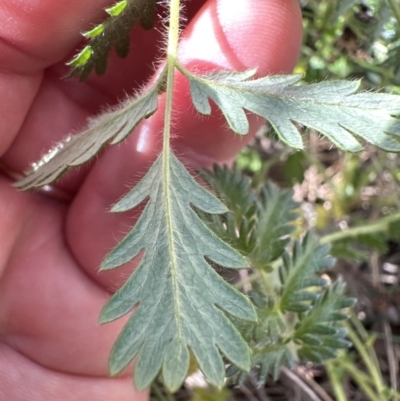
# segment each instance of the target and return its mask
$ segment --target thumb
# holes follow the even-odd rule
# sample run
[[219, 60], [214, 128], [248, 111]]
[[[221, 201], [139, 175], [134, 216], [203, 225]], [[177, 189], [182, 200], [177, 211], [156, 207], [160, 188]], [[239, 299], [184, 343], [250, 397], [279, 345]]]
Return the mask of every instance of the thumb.
[[[256, 68], [258, 75], [290, 73], [296, 64], [301, 45], [302, 35], [302, 25], [301, 12], [297, 0], [209, 0], [185, 30], [180, 43], [179, 59], [190, 71], [203, 72], [213, 70], [236, 70], [240, 71]], [[175, 83], [174, 109], [177, 115], [175, 132], [176, 138], [173, 142], [173, 148], [191, 167], [206, 166], [218, 161], [227, 161], [236, 155], [251, 139], [252, 135], [241, 137], [230, 130], [220, 112], [215, 109], [209, 118], [199, 115], [191, 104], [189, 82], [178, 73]], [[163, 99], [160, 99], [160, 108], [156, 116], [145, 123], [145, 129], [139, 131], [140, 144], [147, 144], [141, 150], [152, 149], [157, 145], [154, 133], [162, 131], [164, 106]], [[263, 119], [249, 114], [250, 134], [254, 134], [263, 123]]]

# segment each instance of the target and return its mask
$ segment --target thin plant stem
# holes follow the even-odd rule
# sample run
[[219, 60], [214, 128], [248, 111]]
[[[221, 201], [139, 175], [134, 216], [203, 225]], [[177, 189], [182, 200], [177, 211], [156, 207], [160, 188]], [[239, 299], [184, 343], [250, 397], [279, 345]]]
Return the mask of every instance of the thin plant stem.
[[400, 6], [397, 0], [387, 0], [390, 7], [391, 7], [393, 14], [395, 17], [399, 25], [400, 25]]
[[151, 385], [151, 389], [154, 394], [159, 401], [169, 401], [168, 398], [167, 399], [159, 388], [156, 382]]
[[166, 393], [167, 397], [167, 400], [170, 401], [176, 401], [175, 397], [174, 396], [171, 391], [167, 388], [165, 388]]
[[345, 362], [342, 366], [350, 375], [364, 393], [368, 398], [368, 400], [373, 401], [384, 401], [382, 392], [375, 393], [375, 391], [371, 388], [369, 383], [370, 379], [367, 375], [360, 371], [355, 365], [351, 363]]
[[321, 244], [328, 244], [330, 243], [344, 240], [362, 235], [373, 234], [381, 232], [386, 232], [388, 229], [390, 224], [396, 221], [400, 220], [400, 212], [392, 215], [385, 217], [376, 223], [364, 225], [359, 227], [350, 228], [343, 231], [336, 232], [326, 235], [321, 238]]
[[345, 323], [345, 326], [348, 332], [348, 336], [350, 340], [356, 348], [362, 359], [370, 374], [376, 390], [378, 394], [382, 394], [385, 387], [383, 380], [381, 376], [379, 368], [371, 357], [366, 347], [362, 342], [358, 336], [349, 325]]
[[[392, 333], [390, 325], [386, 319], [383, 324], [383, 330], [385, 334], [385, 344], [388, 361], [390, 377], [390, 383], [392, 388], [396, 393], [398, 390], [398, 372], [397, 359], [395, 355], [394, 349], [395, 347], [393, 343], [392, 337]], [[399, 399], [397, 398], [392, 401], [399, 401]]]
[[337, 373], [338, 368], [336, 368], [335, 363], [335, 361], [330, 360], [326, 363], [325, 367], [329, 378], [330, 384], [335, 395], [337, 401], [348, 401], [346, 394], [344, 390], [343, 385], [338, 374]]
[[[175, 245], [173, 240], [174, 224], [172, 216], [172, 198], [170, 168], [171, 162], [170, 158], [171, 154], [170, 147], [170, 143], [172, 119], [173, 99], [175, 72], [175, 68], [177, 60], [179, 35], [180, 0], [170, 0], [170, 7], [167, 50], [167, 73], [166, 100], [164, 124], [162, 159], [162, 176], [165, 206], [165, 219], [168, 235], [168, 253], [173, 256], [170, 264], [172, 284], [175, 294], [179, 285], [178, 280], [177, 265]], [[178, 299], [174, 304], [176, 315], [180, 315], [182, 306]], [[179, 338], [181, 335], [181, 328], [179, 324], [177, 328]]]
[[168, 33], [167, 56], [167, 80], [166, 99], [163, 142], [163, 157], [169, 161], [170, 141], [172, 117], [173, 95], [175, 76], [175, 68], [177, 64], [179, 33], [180, 4], [180, 0], [170, 0], [170, 12]]

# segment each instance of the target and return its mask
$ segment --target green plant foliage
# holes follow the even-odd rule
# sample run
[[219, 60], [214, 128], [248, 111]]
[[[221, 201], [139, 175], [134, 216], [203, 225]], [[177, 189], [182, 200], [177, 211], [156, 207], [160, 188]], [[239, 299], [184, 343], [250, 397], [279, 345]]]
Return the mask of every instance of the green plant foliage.
[[308, 312], [300, 318], [295, 330], [293, 338], [296, 343], [300, 345], [298, 349], [298, 355], [301, 361], [311, 361], [317, 363], [321, 363], [328, 359], [336, 357], [338, 350], [347, 348], [352, 344], [345, 339], [347, 331], [340, 327], [339, 321], [345, 320], [349, 317], [347, 313], [343, 313], [343, 309], [350, 308], [355, 304], [355, 300], [351, 298], [344, 298], [344, 284], [340, 279], [332, 285], [324, 289], [312, 302]]
[[305, 164], [306, 160], [305, 152], [296, 151], [298, 152], [293, 153], [288, 156], [286, 160], [283, 168], [283, 172], [286, 184], [290, 186], [294, 185], [296, 183], [301, 183], [304, 179], [304, 174], [306, 170]]
[[269, 183], [260, 190], [260, 200], [258, 212], [256, 236], [257, 239], [249, 257], [253, 264], [257, 267], [265, 267], [271, 262], [282, 256], [286, 246], [290, 241], [289, 236], [295, 229], [294, 221], [298, 216], [299, 203], [293, 201], [293, 190], [280, 190], [273, 183]]
[[[349, 317], [343, 310], [354, 305], [354, 299], [344, 297], [344, 284], [340, 280], [333, 284], [320, 277], [320, 273], [330, 269], [335, 261], [329, 255], [330, 246], [321, 245], [315, 235], [309, 234], [301, 241], [296, 241], [288, 248], [290, 236], [294, 228], [294, 223], [298, 216], [298, 204], [292, 200], [293, 191], [280, 189], [268, 182], [259, 191], [252, 189], [250, 180], [236, 171], [216, 166], [213, 172], [207, 171], [203, 175], [224, 202], [237, 212], [231, 212], [231, 218], [216, 216], [203, 216], [212, 230], [238, 248], [247, 256], [260, 279], [251, 281], [252, 288], [249, 295], [256, 308], [258, 320], [253, 323], [240, 321], [234, 318], [235, 323], [252, 350], [252, 372], [259, 385], [264, 383], [268, 374], [272, 374], [274, 378], [278, 378], [282, 366], [292, 366], [297, 362], [313, 361], [319, 363], [336, 356], [338, 349], [347, 348], [350, 344], [345, 338], [346, 332], [340, 328], [340, 321]], [[237, 366], [230, 365], [226, 373], [240, 386], [247, 378], [249, 373], [241, 371]], [[241, 217], [240, 208], [246, 212]]]
[[195, 388], [191, 391], [193, 392], [193, 396], [190, 401], [228, 401], [232, 399], [232, 397], [231, 391], [230, 391], [226, 388], [221, 389], [223, 390], [217, 390], [214, 388]]
[[[279, 282], [274, 279], [275, 272], [262, 273], [264, 284], [256, 281], [250, 294], [257, 309], [258, 323], [237, 322], [238, 328], [250, 346], [253, 352], [252, 359], [253, 373], [259, 385], [263, 384], [270, 372], [276, 380], [283, 366], [292, 366], [297, 362], [311, 361], [321, 363], [328, 359], [336, 357], [338, 350], [350, 347], [350, 342], [345, 339], [346, 331], [341, 328], [341, 321], [349, 317], [343, 310], [354, 305], [355, 299], [344, 297], [344, 283], [340, 280], [330, 285], [317, 274], [331, 267], [333, 261], [328, 254], [329, 248], [319, 245], [315, 236], [307, 235], [302, 242], [295, 242], [292, 255], [286, 253], [283, 259], [283, 265], [279, 270]], [[230, 366], [227, 373], [238, 385], [246, 379], [248, 374], [240, 371], [237, 367]]]
[[125, 57], [129, 54], [130, 36], [130, 32], [133, 26], [139, 21], [142, 26], [146, 29], [152, 28], [155, 15], [157, 0], [123, 0], [116, 3], [111, 7], [105, 10], [109, 16], [107, 20], [82, 35], [89, 40], [89, 44], [80, 51], [69, 64], [72, 68], [70, 75], [79, 75], [82, 81], [86, 79], [94, 68], [99, 76], [105, 73], [107, 66], [107, 59], [110, 51], [115, 46], [117, 52], [120, 57]]
[[231, 169], [226, 166], [213, 165], [213, 171], [203, 170], [202, 172], [202, 176], [217, 194], [220, 199], [224, 202], [229, 210], [234, 214], [236, 223], [239, 225], [244, 218], [251, 219], [255, 212], [256, 206], [256, 193], [251, 187], [251, 180], [236, 169]]
[[383, 218], [379, 221], [371, 224], [365, 223], [362, 225], [350, 228], [345, 231], [335, 233], [328, 235], [324, 238], [324, 242], [332, 244], [332, 254], [337, 257], [340, 257], [345, 259], [362, 261], [367, 260], [369, 255], [368, 251], [374, 250], [384, 255], [387, 251], [387, 245], [389, 241], [400, 241], [400, 214], [398, 213]]
[[[214, 73], [199, 78], [180, 68], [190, 80], [193, 101], [197, 110], [205, 115], [211, 112], [208, 96], [214, 100], [224, 113], [233, 130], [245, 135], [249, 128], [245, 108], [269, 120], [282, 140], [292, 147], [302, 148], [302, 138], [293, 121], [318, 130], [345, 150], [357, 151], [363, 148], [356, 138], [356, 134], [387, 151], [400, 151], [400, 121], [393, 116], [400, 114], [400, 97], [395, 95], [374, 93], [363, 93], [353, 94], [360, 83], [348, 81], [329, 81], [316, 84], [292, 86], [299, 81], [300, 76], [272, 76], [248, 81], [255, 71], [249, 71], [242, 73]], [[142, 119], [151, 115], [157, 108], [157, 95], [164, 82], [163, 74], [154, 86], [140, 97], [125, 101], [119, 108], [96, 118], [89, 124], [89, 128], [77, 135], [68, 137], [66, 141], [49, 152], [16, 186], [23, 189], [38, 187], [51, 183], [70, 166], [77, 166], [89, 160], [108, 142], [114, 144], [124, 139]]]
[[231, 244], [248, 258], [253, 266], [266, 269], [270, 263], [280, 257], [289, 241], [289, 235], [295, 230], [294, 221], [298, 216], [298, 210], [299, 204], [293, 201], [293, 192], [289, 190], [280, 190], [273, 183], [268, 183], [258, 191], [252, 189], [250, 180], [242, 174], [235, 170], [231, 170], [225, 167], [214, 166], [213, 172], [207, 171], [203, 172], [203, 176], [212, 187], [231, 212], [223, 217], [208, 215], [203, 216], [209, 227], [219, 236]]
[[153, 114], [158, 108], [158, 97], [159, 91], [165, 81], [165, 70], [160, 76], [151, 89], [135, 98], [128, 98], [126, 101], [115, 108], [90, 120], [87, 128], [79, 134], [68, 136], [66, 140], [49, 151], [41, 160], [34, 164], [33, 168], [26, 177], [17, 183], [16, 187], [26, 190], [50, 184], [71, 167], [82, 165], [94, 157], [106, 143], [116, 144], [125, 139], [140, 122], [143, 118], [147, 118]]
[[202, 218], [213, 232], [215, 232], [218, 236], [232, 245], [244, 255], [249, 256], [256, 243], [256, 236], [257, 212], [258, 204], [256, 192], [252, 190], [250, 180], [238, 171], [227, 167], [222, 167], [215, 165], [213, 171], [203, 171], [202, 176], [230, 211], [223, 216], [218, 216], [200, 213]]
[[296, 71], [305, 73], [305, 81], [312, 82], [329, 77], [334, 79], [353, 77], [363, 78], [363, 86], [367, 88], [376, 88], [399, 92], [399, 44], [400, 32], [399, 28], [400, 14], [400, 8], [396, 0], [342, 0], [334, 2], [315, 0], [308, 0], [303, 12], [304, 17], [304, 43], [302, 51], [302, 56]]
[[337, 3], [337, 8], [336, 12], [333, 16], [332, 19], [335, 20], [338, 18], [350, 9], [355, 5], [359, 3], [359, 0], [339, 0]]
[[367, 93], [355, 93], [360, 83], [356, 81], [328, 81], [315, 84], [293, 86], [301, 80], [300, 75], [286, 76], [275, 76], [249, 80], [254, 74], [254, 70], [243, 73], [214, 73], [201, 76], [190, 74], [181, 67], [181, 71], [187, 76], [190, 82], [193, 103], [199, 113], [206, 115], [212, 113], [208, 98], [212, 99], [224, 114], [232, 130], [241, 135], [248, 134], [249, 126], [245, 109], [269, 120], [281, 140], [290, 146], [299, 149], [303, 148], [303, 142], [300, 134], [293, 122], [315, 129], [327, 137], [340, 148], [353, 152], [360, 151], [363, 147], [356, 137], [359, 137], [385, 150], [392, 151], [400, 151], [400, 122], [392, 116], [400, 114], [400, 101], [398, 97], [389, 94]]
[[299, 313], [305, 312], [310, 309], [309, 302], [315, 300], [317, 296], [314, 291], [307, 290], [312, 287], [325, 285], [325, 280], [314, 275], [317, 273], [328, 269], [332, 267], [334, 263], [334, 259], [329, 256], [329, 246], [318, 246], [318, 240], [313, 236], [308, 234], [301, 243], [297, 240], [294, 245], [292, 254], [285, 253], [283, 256], [283, 263], [279, 271], [279, 275], [282, 286], [281, 297], [279, 305], [281, 310]]
[[[248, 347], [227, 317], [226, 313], [247, 320], [256, 320], [254, 309], [246, 298], [222, 279], [206, 262], [205, 257], [217, 264], [233, 268], [247, 267], [247, 261], [235, 251], [208, 230], [192, 209], [190, 204], [208, 213], [223, 213], [227, 210], [217, 199], [198, 184], [171, 152], [170, 161], [167, 165], [161, 157], [155, 162], [147, 174], [137, 186], [113, 207], [113, 212], [122, 212], [133, 208], [149, 198], [144, 211], [133, 229], [106, 258], [101, 266], [103, 270], [114, 268], [128, 262], [144, 250], [144, 254], [137, 269], [124, 285], [108, 302], [101, 314], [101, 323], [114, 320], [126, 314], [139, 304], [137, 309], [124, 328], [115, 344], [110, 357], [110, 370], [112, 374], [120, 373], [135, 356], [139, 356], [135, 371], [135, 384], [138, 389], [146, 389], [161, 369], [165, 385], [172, 390], [179, 388], [186, 376], [189, 365], [189, 348], [194, 355], [205, 377], [213, 384], [221, 386], [224, 380], [224, 366], [220, 351], [234, 364], [245, 370], [250, 368], [250, 355]], [[166, 188], [164, 174], [170, 175], [170, 187]]]
[[[288, 366], [293, 367], [295, 362], [293, 359], [294, 354], [286, 344], [270, 344], [253, 350], [252, 363], [253, 368], [251, 373], [259, 387], [263, 386], [266, 381], [269, 374], [276, 380], [278, 379], [283, 366]], [[248, 379], [249, 373], [238, 370], [237, 367], [229, 366], [227, 370], [227, 377], [237, 385], [240, 386]]]

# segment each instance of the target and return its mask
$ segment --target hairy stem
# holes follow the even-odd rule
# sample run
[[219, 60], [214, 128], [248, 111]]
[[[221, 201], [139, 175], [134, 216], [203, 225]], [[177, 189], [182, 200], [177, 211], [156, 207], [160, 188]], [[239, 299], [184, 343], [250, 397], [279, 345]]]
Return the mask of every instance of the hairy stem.
[[[175, 67], [177, 63], [179, 32], [180, 1], [181, 0], [170, 0], [170, 12], [168, 33], [167, 54], [167, 78], [166, 101], [163, 142], [163, 156], [164, 160], [168, 161], [168, 156], [170, 148], [170, 140], [172, 116], [174, 82], [175, 78]], [[164, 163], [164, 165], [169, 165], [169, 163]]]
[[400, 214], [397, 213], [383, 218], [376, 223], [368, 224], [358, 227], [350, 228], [346, 230], [332, 233], [322, 237], [320, 242], [323, 244], [327, 244], [352, 238], [362, 235], [374, 234], [380, 232], [387, 232], [388, 229], [391, 223], [393, 223], [400, 219]]
[[[172, 281], [176, 294], [178, 285], [177, 272], [177, 264], [174, 240], [174, 223], [172, 220], [171, 188], [170, 163], [170, 142], [173, 104], [173, 95], [175, 75], [175, 68], [177, 61], [179, 34], [180, 0], [170, 0], [170, 7], [167, 50], [167, 69], [166, 104], [164, 120], [163, 148], [162, 153], [162, 165], [163, 185], [165, 205], [165, 211], [166, 225], [168, 233], [168, 251], [171, 256], [171, 267]], [[180, 315], [181, 306], [178, 299], [175, 304], [176, 314]], [[178, 326], [178, 331], [181, 329]]]

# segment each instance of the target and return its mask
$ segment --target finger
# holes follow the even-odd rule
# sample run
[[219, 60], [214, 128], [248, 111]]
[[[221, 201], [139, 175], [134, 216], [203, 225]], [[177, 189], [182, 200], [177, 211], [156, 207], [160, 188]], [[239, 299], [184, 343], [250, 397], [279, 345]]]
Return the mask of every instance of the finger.
[[2, 379], [0, 382], [0, 399], [14, 401], [40, 401], [47, 400], [68, 401], [72, 400], [77, 401], [144, 401], [148, 399], [148, 392], [143, 392], [139, 393], [133, 387], [131, 378], [115, 378], [115, 379], [73, 375], [47, 369], [33, 362], [5, 345], [0, 345], [0, 375]]
[[[89, 278], [82, 270], [78, 268], [65, 243], [63, 229], [66, 207], [50, 200], [40, 200], [37, 196], [20, 193], [11, 188], [5, 179], [0, 178], [0, 214], [4, 217], [0, 231], [0, 241], [6, 245], [1, 248], [1, 260], [7, 261], [7, 268], [2, 271], [0, 283], [0, 301], [1, 341], [31, 360], [44, 367], [72, 374], [108, 377], [108, 359], [111, 348], [125, 320], [99, 327], [98, 318], [100, 312], [108, 297], [108, 293]], [[9, 246], [9, 237], [15, 242], [14, 248]]]
[[[259, 76], [290, 73], [296, 64], [302, 40], [302, 23], [300, 9], [296, 0], [240, 1], [219, 0], [200, 14], [197, 20], [185, 34], [181, 44], [180, 55], [182, 62], [194, 70], [224, 69], [241, 71], [256, 68]], [[180, 124], [183, 135], [179, 135], [174, 145], [180, 154], [188, 154], [197, 164], [205, 165], [218, 161], [226, 161], [233, 157], [251, 139], [251, 135], [242, 137], [231, 132], [219, 113], [217, 118], [204, 118], [193, 112], [191, 118], [182, 118]], [[190, 102], [189, 90], [186, 80], [181, 80], [178, 90], [181, 95], [177, 99], [175, 107], [183, 111]], [[250, 132], [254, 134], [265, 121], [251, 114], [249, 118]], [[182, 112], [182, 116], [189, 115]]]
[[3, 95], [0, 100], [0, 121], [5, 122], [0, 125], [0, 155], [2, 155], [12, 142], [20, 128], [40, 85], [43, 69], [61, 59], [80, 41], [80, 32], [85, 29], [102, 14], [101, 7], [113, 2], [109, 0], [75, 0], [63, 1], [41, 0], [27, 3], [23, 1], [5, 2], [0, 2], [0, 12], [2, 23], [0, 27], [0, 87]]
[[[123, 99], [147, 81], [153, 71], [153, 63], [159, 57], [160, 45], [162, 41], [161, 26], [146, 32], [138, 25], [132, 31], [131, 50], [127, 58], [122, 60], [112, 50], [108, 63], [107, 73], [100, 78], [93, 73], [85, 83], [80, 83], [77, 79], [67, 80], [60, 79], [69, 71], [65, 64], [66, 59], [46, 69], [44, 74], [40, 72], [34, 72], [33, 60], [26, 62], [31, 69], [23, 74], [13, 73], [13, 81], [9, 77], [4, 80], [4, 87], [11, 95], [0, 101], [0, 117], [3, 113], [6, 125], [0, 125], [0, 155], [5, 152], [1, 161], [15, 171], [22, 172], [28, 170], [32, 163], [40, 159], [45, 151], [70, 134], [78, 131], [86, 125], [87, 118], [97, 113], [107, 105], [112, 105]], [[46, 59], [46, 65], [58, 58], [67, 54], [71, 57], [71, 50], [77, 41], [79, 29], [73, 21], [73, 14], [59, 24], [75, 27], [77, 31], [73, 34], [69, 31], [64, 35], [72, 37], [69, 41], [64, 41], [62, 55], [58, 47], [52, 50], [46, 47], [46, 53], [41, 55], [41, 59]], [[85, 174], [86, 169], [71, 174], [56, 185], [72, 190], [79, 185]], [[189, 18], [199, 7], [204, 0], [190, 1]], [[55, 17], [42, 14], [43, 21], [36, 21], [42, 28], [46, 18], [50, 19]], [[80, 13], [74, 16], [82, 23]], [[82, 30], [88, 28], [92, 25], [88, 22]], [[93, 22], [98, 12], [93, 14]], [[0, 73], [0, 86], [3, 79]], [[76, 4], [75, 11], [80, 12]], [[102, 4], [98, 4], [99, 10]], [[0, 55], [0, 67], [2, 62]]]
[[[121, 60], [116, 54], [112, 53], [107, 74], [101, 78], [94, 74], [83, 84], [76, 79], [66, 80], [61, 78], [68, 70], [64, 63], [60, 63], [47, 69], [44, 74], [39, 88], [27, 114], [23, 118], [15, 113], [15, 103], [7, 106], [13, 112], [8, 115], [8, 124], [18, 124], [17, 135], [13, 140], [12, 145], [2, 157], [3, 163], [16, 171], [22, 172], [28, 170], [31, 164], [40, 159], [45, 151], [50, 148], [70, 134], [84, 127], [88, 118], [99, 112], [103, 107], [112, 105], [125, 98], [127, 92], [133, 92], [136, 87], [143, 85], [149, 77], [152, 70], [151, 63], [156, 58], [157, 48], [157, 39], [160, 35], [159, 31], [155, 30], [147, 32], [137, 26], [132, 33], [132, 47], [131, 52], [127, 59]], [[141, 55], [141, 60], [137, 63], [137, 54]]]
[[27, 3], [21, 0], [10, 2], [0, 2], [0, 14], [2, 18], [2, 23], [0, 29], [0, 62], [2, 69], [13, 73], [30, 74], [38, 72], [62, 59], [81, 39], [80, 33], [106, 13], [102, 9], [114, 2], [110, 0], [62, 0], [55, 2], [51, 0], [43, 0]]
[[[262, 73], [287, 72], [293, 67], [299, 51], [301, 38], [301, 19], [297, 0], [241, 0], [234, 3], [246, 4], [247, 16], [243, 19], [241, 14], [232, 13], [220, 19], [219, 12], [224, 12], [225, 7], [233, 6], [230, 0], [209, 0], [183, 33], [183, 42], [181, 54], [186, 64], [194, 66], [199, 69], [219, 68], [242, 69], [257, 67]], [[73, 205], [67, 221], [67, 238], [77, 260], [94, 279], [110, 288], [110, 283], [114, 284], [126, 276], [127, 272], [120, 268], [117, 272], [98, 273], [98, 268], [105, 253], [109, 251], [133, 222], [134, 213], [117, 216], [108, 213], [110, 205], [126, 192], [128, 184], [134, 183], [147, 169], [159, 151], [161, 142], [160, 137], [163, 124], [164, 99], [160, 98], [160, 107], [153, 117], [142, 122], [133, 135], [120, 145], [107, 150], [93, 169], [81, 189]], [[238, 149], [246, 143], [243, 139], [235, 137], [226, 127], [221, 115], [215, 114], [210, 118], [197, 117], [189, 100], [188, 85], [181, 75], [177, 74], [174, 107], [178, 111], [175, 116], [174, 131], [176, 135], [173, 146], [193, 168], [214, 160], [222, 160], [233, 156]], [[287, 43], [287, 51], [293, 53], [289, 55], [280, 50], [276, 58], [270, 53], [277, 50], [275, 41]], [[254, 41], [246, 41], [246, 37], [252, 38], [255, 30], [263, 37]], [[259, 121], [251, 116], [252, 129], [258, 127]], [[240, 26], [240, 35], [235, 35], [235, 29]], [[251, 63], [247, 61], [247, 54], [252, 54]], [[268, 40], [269, 36], [273, 37], [274, 41]], [[210, 56], [206, 49], [211, 49]]]

